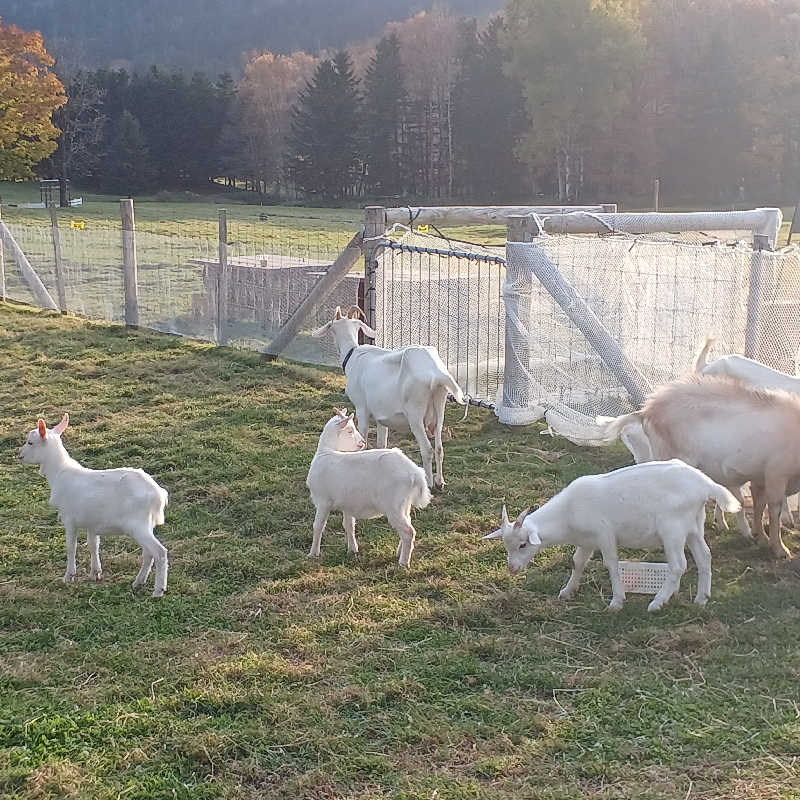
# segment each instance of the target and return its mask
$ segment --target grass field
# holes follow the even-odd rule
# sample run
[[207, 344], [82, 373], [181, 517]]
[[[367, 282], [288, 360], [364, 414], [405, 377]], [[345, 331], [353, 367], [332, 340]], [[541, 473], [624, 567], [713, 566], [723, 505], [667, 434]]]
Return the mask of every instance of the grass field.
[[[690, 604], [697, 573], [690, 564], [679, 597], [656, 617], [645, 612], [648, 598], [632, 595], [618, 615], [605, 611], [610, 586], [602, 563], [591, 563], [577, 599], [561, 603], [554, 596], [570, 572], [567, 551], [544, 551], [525, 576], [508, 576], [502, 546], [479, 538], [495, 526], [504, 500], [512, 511], [544, 501], [575, 476], [628, 463], [623, 449], [581, 450], [532, 428], [503, 428], [489, 412], [473, 409], [463, 425], [457, 407], [447, 411], [455, 438], [446, 444], [447, 487], [414, 521], [420, 535], [410, 571], [395, 566], [395, 538], [384, 520], [357, 524], [361, 554], [348, 558], [342, 536], [330, 529], [320, 563], [307, 560], [313, 510], [303, 482], [322, 424], [344, 399], [342, 374], [153, 334], [0, 304], [0, 403], [2, 408], [0, 488], [0, 796], [9, 800], [44, 798], [297, 798], [311, 800], [508, 800], [522, 798], [800, 798], [800, 582], [795, 571], [734, 534], [708, 530], [714, 561], [713, 597], [705, 610]], [[130, 541], [103, 541], [104, 582], [90, 585], [85, 541], [80, 541], [78, 581], [64, 587], [65, 540], [42, 477], [16, 460], [16, 449], [39, 414], [53, 424], [66, 409], [73, 420], [64, 440], [74, 457], [95, 468], [126, 464], [146, 468], [172, 493], [167, 522], [157, 533], [170, 551], [170, 589], [161, 602], [129, 589], [139, 558]]]

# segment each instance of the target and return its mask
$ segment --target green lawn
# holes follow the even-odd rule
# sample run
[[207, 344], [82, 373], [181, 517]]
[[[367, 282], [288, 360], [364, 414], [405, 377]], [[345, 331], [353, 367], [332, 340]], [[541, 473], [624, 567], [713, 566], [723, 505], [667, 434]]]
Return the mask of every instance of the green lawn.
[[[621, 466], [630, 460], [623, 449], [584, 450], [540, 434], [541, 427], [505, 428], [487, 411], [473, 409], [463, 425], [457, 407], [447, 410], [455, 439], [446, 443], [447, 488], [415, 520], [419, 538], [410, 571], [396, 567], [394, 534], [382, 519], [358, 524], [359, 557], [348, 557], [335, 515], [319, 563], [307, 560], [313, 510], [303, 481], [320, 431], [334, 404], [344, 403], [342, 374], [150, 333], [0, 304], [0, 445], [0, 757], [0, 796], [9, 800], [44, 798], [248, 798], [453, 800], [541, 798], [800, 798], [800, 582], [796, 573], [738, 535], [708, 530], [714, 563], [713, 597], [705, 610], [690, 604], [697, 573], [690, 564], [678, 599], [657, 616], [646, 613], [647, 597], [632, 596], [618, 615], [605, 611], [610, 583], [599, 561], [589, 566], [579, 597], [565, 604], [554, 597], [570, 571], [569, 553], [546, 550], [525, 576], [509, 577], [501, 545], [479, 539], [497, 523], [502, 501], [513, 511], [543, 501], [579, 474]], [[139, 566], [133, 543], [109, 538], [102, 545], [105, 580], [88, 583], [88, 554], [81, 540], [77, 583], [62, 585], [66, 545], [43, 478], [16, 460], [16, 448], [41, 414], [52, 424], [68, 409], [74, 426], [64, 437], [70, 452], [89, 467], [142, 466], [171, 492], [167, 523], [156, 532], [171, 552], [170, 592], [161, 602], [128, 588]], [[413, 458], [419, 455], [407, 439], [399, 441]]]

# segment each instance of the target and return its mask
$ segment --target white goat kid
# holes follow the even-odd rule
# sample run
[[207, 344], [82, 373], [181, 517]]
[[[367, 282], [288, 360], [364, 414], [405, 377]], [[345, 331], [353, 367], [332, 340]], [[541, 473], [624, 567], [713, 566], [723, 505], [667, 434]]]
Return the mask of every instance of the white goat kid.
[[[776, 389], [794, 393], [800, 393], [800, 378], [773, 369], [762, 363], [738, 354], [731, 354], [720, 357], [710, 362], [707, 360], [708, 354], [716, 341], [714, 337], [708, 336], [695, 358], [694, 371], [699, 374], [730, 378], [758, 388]], [[795, 526], [794, 516], [786, 502], [782, 511], [782, 519], [787, 525]], [[750, 536], [749, 526], [742, 510], [738, 523], [739, 530], [746, 536]], [[722, 527], [727, 529], [727, 524], [721, 511], [717, 508], [715, 512], [715, 521]]]
[[525, 568], [542, 547], [569, 543], [576, 547], [570, 579], [558, 595], [563, 599], [570, 599], [577, 590], [586, 565], [596, 550], [600, 549], [612, 583], [611, 610], [620, 610], [626, 595], [619, 573], [617, 547], [644, 548], [663, 547], [670, 568], [665, 582], [648, 607], [648, 611], [658, 611], [679, 590], [681, 578], [687, 568], [684, 548], [688, 546], [698, 569], [698, 587], [694, 603], [704, 606], [711, 594], [711, 555], [704, 538], [705, 504], [710, 497], [732, 512], [739, 508], [738, 502], [725, 488], [715, 483], [698, 470], [676, 459], [669, 461], [655, 461], [623, 468], [606, 474], [580, 477], [534, 512], [523, 511], [512, 525], [503, 506], [501, 528], [483, 537], [487, 539], [502, 538], [507, 553], [509, 570], [513, 575]]
[[411, 507], [426, 508], [431, 498], [424, 472], [397, 448], [364, 451], [366, 444], [346, 410], [335, 409], [336, 413], [324, 426], [315, 455], [310, 466], [306, 483], [316, 508], [310, 557], [319, 557], [321, 540], [329, 514], [334, 510], [342, 510], [348, 553], [358, 553], [358, 546], [355, 536], [355, 520], [385, 516], [400, 538], [397, 553], [400, 566], [408, 567], [413, 550], [416, 533], [410, 518]]
[[[444, 486], [442, 432], [448, 392], [460, 403], [467, 405], [463, 392], [451, 375], [434, 347], [424, 346], [410, 346], [394, 350], [389, 350], [371, 345], [358, 345], [359, 330], [370, 338], [376, 338], [376, 332], [357, 317], [364, 314], [355, 305], [344, 316], [338, 306], [335, 311], [334, 319], [312, 333], [314, 337], [322, 337], [331, 329], [335, 338], [346, 377], [346, 393], [355, 406], [359, 433], [367, 440], [370, 418], [374, 419], [377, 426], [377, 447], [386, 448], [389, 429], [397, 431], [410, 428], [419, 446], [429, 488]], [[436, 462], [436, 477], [433, 473], [434, 454]], [[431, 447], [429, 436], [434, 438], [435, 447]]]
[[59, 519], [65, 527], [67, 548], [67, 565], [63, 581], [69, 584], [76, 575], [77, 532], [81, 529], [87, 530], [91, 560], [90, 579], [101, 580], [102, 570], [99, 555], [100, 535], [129, 535], [142, 547], [141, 568], [133, 583], [134, 588], [145, 584], [154, 562], [156, 573], [153, 597], [161, 597], [167, 589], [168, 558], [166, 549], [153, 534], [154, 527], [164, 523], [164, 513], [169, 494], [141, 469], [128, 468], [97, 470], [85, 468], [70, 456], [60, 439], [68, 425], [69, 417], [65, 413], [60, 423], [54, 429], [47, 429], [44, 420], [38, 419], [37, 428], [28, 434], [25, 442], [19, 451], [19, 459], [26, 464], [39, 465], [41, 475], [46, 478], [50, 487], [50, 504], [59, 510]]

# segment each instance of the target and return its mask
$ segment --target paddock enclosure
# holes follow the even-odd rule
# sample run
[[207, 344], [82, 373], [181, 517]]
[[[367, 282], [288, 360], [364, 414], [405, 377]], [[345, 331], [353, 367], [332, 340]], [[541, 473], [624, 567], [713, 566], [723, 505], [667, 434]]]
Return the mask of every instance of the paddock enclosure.
[[[512, 514], [544, 502], [578, 475], [609, 470], [631, 462], [623, 447], [587, 448], [541, 434], [545, 425], [503, 426], [490, 409], [447, 407], [447, 487], [414, 521], [418, 534], [411, 570], [396, 567], [396, 535], [382, 519], [359, 524], [360, 555], [350, 559], [335, 515], [319, 561], [306, 559], [314, 510], [303, 482], [323, 424], [344, 400], [341, 370], [264, 359], [257, 353], [0, 302], [0, 397], [4, 459], [0, 459], [0, 688], [0, 794], [10, 800], [152, 798], [348, 800], [521, 800], [576, 798], [791, 798], [797, 795], [800, 730], [796, 692], [800, 647], [797, 573], [733, 531], [707, 530], [713, 569], [712, 599], [706, 609], [691, 604], [697, 574], [690, 564], [679, 595], [657, 617], [646, 612], [647, 597], [631, 595], [619, 615], [606, 612], [611, 587], [601, 558], [591, 561], [574, 601], [556, 600], [573, 563], [568, 548], [544, 550], [525, 575], [509, 576], [502, 546], [479, 538], [497, 526], [504, 501]], [[157, 530], [171, 558], [169, 593], [159, 602], [129, 589], [140, 555], [133, 543], [109, 537], [102, 541], [104, 581], [89, 583], [86, 538], [79, 539], [77, 581], [62, 585], [65, 542], [43, 478], [12, 456], [40, 413], [53, 424], [64, 410], [71, 412], [65, 446], [85, 466], [141, 466], [171, 493], [166, 523]], [[390, 440], [414, 458], [414, 440], [394, 436]], [[637, 551], [631, 557], [658, 561], [663, 554]]]

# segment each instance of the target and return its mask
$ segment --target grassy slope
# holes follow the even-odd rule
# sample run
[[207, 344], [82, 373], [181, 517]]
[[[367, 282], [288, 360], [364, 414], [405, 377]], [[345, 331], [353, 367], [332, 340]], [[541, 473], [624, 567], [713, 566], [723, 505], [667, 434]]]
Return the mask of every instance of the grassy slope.
[[[645, 612], [647, 598], [633, 595], [619, 615], [604, 611], [610, 586], [601, 563], [590, 564], [579, 598], [566, 604], [553, 598], [570, 570], [566, 551], [546, 551], [523, 579], [507, 576], [501, 546], [478, 539], [496, 523], [503, 499], [512, 510], [542, 501], [577, 475], [626, 463], [621, 449], [588, 451], [539, 435], [539, 428], [506, 429], [480, 409], [459, 425], [457, 408], [447, 412], [456, 437], [446, 445], [447, 489], [416, 517], [419, 541], [410, 572], [395, 567], [395, 538], [383, 520], [358, 524], [361, 555], [348, 558], [342, 536], [328, 532], [320, 564], [306, 560], [313, 511], [303, 481], [321, 426], [343, 394], [340, 373], [263, 360], [256, 355], [0, 305], [1, 408], [0, 519], [0, 795], [6, 798], [386, 798], [458, 800], [481, 798], [798, 797], [800, 626], [798, 576], [735, 534], [709, 533], [714, 559], [713, 600], [704, 611], [689, 604], [696, 574], [690, 565], [679, 599], [656, 617]], [[125, 464], [145, 467], [172, 492], [168, 520], [158, 533], [171, 552], [170, 592], [162, 602], [129, 590], [139, 559], [130, 542], [108, 539], [102, 543], [105, 579], [99, 586], [87, 583], [88, 553], [81, 541], [77, 583], [63, 587], [64, 539], [42, 477], [15, 461], [15, 449], [39, 413], [52, 422], [68, 408], [75, 428], [64, 437], [73, 455], [94, 468]]]

